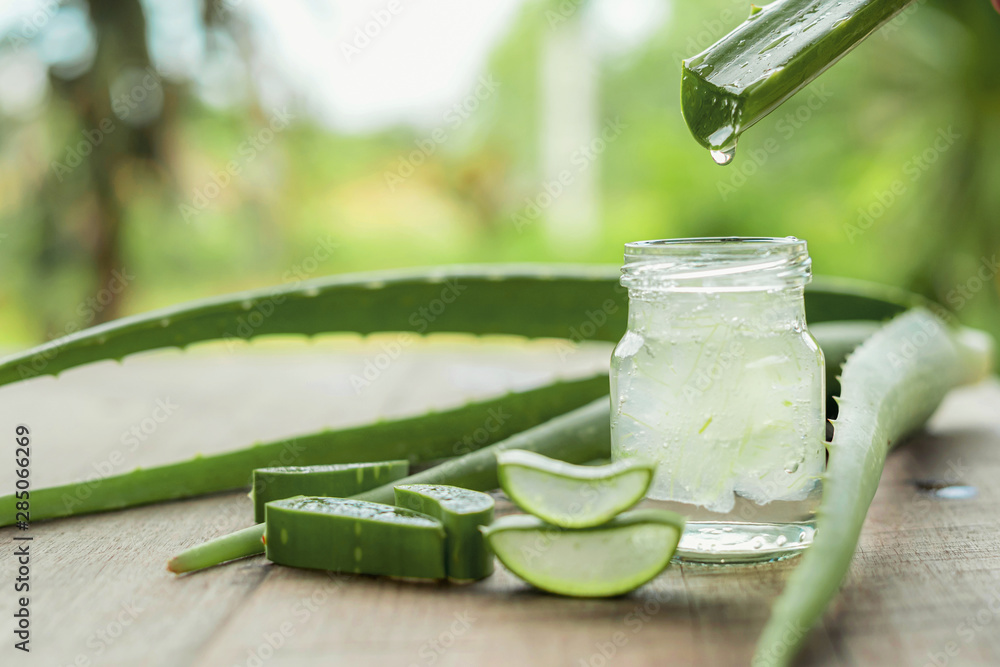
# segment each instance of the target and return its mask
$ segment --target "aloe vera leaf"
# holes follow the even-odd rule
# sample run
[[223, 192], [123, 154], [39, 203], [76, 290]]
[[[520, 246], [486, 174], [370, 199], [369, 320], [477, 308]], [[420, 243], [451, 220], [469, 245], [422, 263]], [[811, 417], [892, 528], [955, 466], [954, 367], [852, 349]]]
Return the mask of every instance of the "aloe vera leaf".
[[[134, 353], [158, 348], [185, 347], [198, 341], [254, 338], [274, 334], [312, 335], [333, 332], [371, 333], [388, 331], [457, 332], [568, 338], [572, 327], [588, 322], [587, 311], [602, 313], [603, 302], [610, 298], [623, 305], [617, 266], [505, 265], [482, 265], [364, 273], [328, 277], [205, 299], [122, 319], [77, 332], [0, 361], [0, 385], [39, 375], [56, 374], [69, 368], [104, 359], [119, 359]], [[624, 331], [624, 311], [608, 315], [602, 325], [592, 321], [596, 340], [613, 340]]]
[[[619, 284], [619, 268], [613, 265], [536, 265], [486, 265], [356, 274], [323, 278], [197, 301], [118, 320], [77, 332], [0, 360], [0, 385], [43, 375], [55, 375], [67, 369], [100, 360], [117, 359], [143, 351], [173, 347], [183, 348], [200, 341], [242, 339], [278, 334], [311, 335], [334, 332], [414, 331], [418, 333], [453, 332], [563, 338], [616, 342], [626, 331], [627, 293]], [[806, 289], [807, 316], [812, 323], [840, 319], [886, 319], [914, 304], [914, 295], [865, 282], [817, 278]]]
[[641, 509], [623, 513], [600, 526], [583, 529], [565, 529], [548, 524], [536, 517], [525, 515], [504, 516], [483, 529], [492, 548], [502, 563], [515, 574], [537, 588], [562, 595], [578, 597], [605, 597], [623, 594], [640, 586], [652, 579], [668, 565], [675, 551], [685, 524], [684, 518], [674, 512], [654, 509]]
[[571, 464], [536, 453], [519, 450], [507, 450], [497, 453], [499, 483], [505, 492], [522, 510], [538, 517], [550, 524], [564, 528], [587, 528], [603, 524], [642, 500], [652, 481], [655, 466], [636, 460], [621, 460], [607, 465], [585, 466]]
[[[610, 456], [610, 399], [606, 396], [584, 406], [474, 452], [444, 462], [438, 465], [400, 480], [394, 485], [427, 484], [444, 484], [480, 491], [486, 491], [498, 488], [496, 453], [511, 449], [521, 449], [540, 453], [550, 457], [574, 463], [582, 463]], [[393, 484], [388, 484], [357, 495], [356, 498], [373, 502], [390, 503], [394, 497]]]
[[[440, 465], [399, 481], [405, 484], [448, 484], [467, 487], [470, 481], [479, 484], [471, 488], [482, 491], [490, 490], [497, 487], [495, 453], [486, 458], [466, 455], [452, 461], [448, 467]], [[509, 448], [522, 449], [519, 443], [529, 441], [538, 445], [535, 451], [554, 458], [576, 463], [610, 458], [610, 438], [603, 439], [600, 434], [609, 432], [609, 409], [594, 421], [588, 418], [587, 422], [596, 425], [596, 441], [584, 441], [584, 450], [578, 453], [573, 448], [573, 443], [560, 436], [547, 443], [538, 441], [530, 431], [510, 438]], [[264, 552], [260, 539], [263, 534], [263, 527], [259, 525], [228, 535], [222, 536], [187, 550], [197, 552], [199, 569]], [[838, 370], [849, 352], [871, 335], [872, 327], [871, 322], [854, 322], [834, 327], [816, 326], [811, 329], [824, 351], [828, 369]], [[394, 497], [391, 484], [360, 495], [362, 499], [387, 502]], [[587, 427], [585, 423], [565, 422], [563, 428]], [[246, 539], [245, 530], [257, 536], [256, 544]], [[486, 448], [492, 451], [499, 449], [498, 444]], [[183, 552], [176, 559], [185, 559], [187, 552]], [[600, 412], [599, 406], [591, 410]]]
[[866, 514], [877, 487], [888, 450], [902, 438], [924, 424], [951, 388], [987, 377], [992, 367], [992, 341], [987, 334], [966, 329], [953, 329], [925, 309], [914, 309], [887, 324], [855, 350], [844, 365], [841, 381], [840, 407], [823, 482], [823, 494], [816, 520], [816, 536], [773, 607], [772, 614], [757, 645], [753, 665], [771, 667], [789, 664], [808, 632], [836, 594], [851, 562]]
[[814, 276], [812, 282], [805, 287], [805, 297], [806, 319], [810, 326], [826, 322], [867, 320], [872, 321], [887, 320], [912, 308], [923, 307], [947, 318], [953, 317], [942, 306], [924, 297], [900, 288], [849, 278], [826, 276]]
[[724, 164], [730, 160], [739, 135], [813, 80], [914, 0], [777, 0], [761, 8], [756, 8], [745, 22], [701, 53], [683, 62], [681, 97], [682, 113], [694, 138], [704, 147], [725, 154], [716, 159]]
[[266, 510], [265, 533], [266, 556], [269, 560], [282, 565], [339, 572], [430, 579], [445, 579], [445, 531], [440, 522], [430, 516], [402, 508], [342, 498], [312, 497], [297, 497], [268, 503]]
[[254, 503], [255, 521], [260, 524], [265, 519], [265, 504], [272, 501], [298, 496], [349, 497], [388, 482], [400, 479], [409, 474], [409, 460], [394, 460], [312, 466], [288, 466], [255, 469], [252, 474], [252, 486], [250, 495]]
[[[468, 404], [451, 410], [337, 430], [329, 430], [215, 455], [197, 457], [177, 463], [140, 469], [99, 479], [31, 491], [31, 521], [86, 514], [249, 487], [253, 469], [279, 465], [311, 465], [404, 459], [416, 462], [441, 459], [472, 448], [496, 442], [582, 405], [607, 392], [607, 375], [601, 374], [579, 380], [558, 382], [535, 389]], [[14, 522], [14, 495], [0, 496], [0, 527]], [[474, 443], [467, 436], [475, 432], [486, 432], [488, 436]]]
[[398, 485], [394, 487], [394, 499], [395, 505], [434, 517], [442, 523], [446, 533], [446, 569], [448, 578], [459, 581], [479, 580], [488, 576], [494, 571], [494, 556], [478, 527], [492, 523], [494, 516], [494, 500], [488, 494], [452, 486], [417, 484], [413, 485]]

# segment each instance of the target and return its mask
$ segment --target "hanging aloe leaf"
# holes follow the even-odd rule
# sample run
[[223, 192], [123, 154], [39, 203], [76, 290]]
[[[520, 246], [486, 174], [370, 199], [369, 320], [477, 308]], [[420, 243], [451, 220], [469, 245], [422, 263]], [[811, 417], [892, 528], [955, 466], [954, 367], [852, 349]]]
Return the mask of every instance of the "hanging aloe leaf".
[[731, 161], [740, 135], [832, 65], [914, 0], [777, 0], [762, 8], [753, 7], [749, 19], [702, 53], [684, 61], [681, 93], [682, 113], [695, 139], [711, 151], [716, 163], [727, 164]]

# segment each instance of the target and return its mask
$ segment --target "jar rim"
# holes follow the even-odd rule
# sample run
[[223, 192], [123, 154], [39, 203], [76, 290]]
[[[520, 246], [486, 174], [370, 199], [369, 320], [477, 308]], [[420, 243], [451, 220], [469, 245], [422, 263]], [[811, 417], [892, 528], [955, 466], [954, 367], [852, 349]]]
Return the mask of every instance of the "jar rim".
[[792, 287], [804, 285], [811, 277], [811, 264], [806, 241], [790, 236], [786, 237], [698, 237], [639, 241], [626, 244], [622, 280], [624, 286], [637, 289], [691, 291], [771, 289], [777, 287]]
[[677, 254], [686, 250], [698, 252], [705, 252], [709, 250], [732, 250], [745, 255], [753, 252], [768, 253], [777, 249], [806, 250], [806, 241], [793, 236], [786, 237], [691, 237], [636, 241], [624, 244], [626, 257], [630, 255], [664, 255]]

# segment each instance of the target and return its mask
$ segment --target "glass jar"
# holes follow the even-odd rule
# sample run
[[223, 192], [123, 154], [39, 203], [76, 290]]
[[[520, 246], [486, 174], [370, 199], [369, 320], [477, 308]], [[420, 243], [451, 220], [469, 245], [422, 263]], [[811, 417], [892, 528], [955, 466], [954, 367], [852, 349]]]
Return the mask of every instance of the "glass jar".
[[613, 458], [642, 458], [658, 465], [647, 503], [678, 511], [690, 519], [677, 552], [681, 559], [716, 563], [767, 560], [784, 556], [808, 546], [812, 539], [815, 510], [820, 494], [820, 476], [825, 467], [825, 377], [823, 353], [805, 326], [804, 287], [811, 277], [811, 262], [805, 241], [789, 238], [698, 238], [627, 243], [621, 281], [629, 293], [628, 330], [613, 352], [611, 374]]

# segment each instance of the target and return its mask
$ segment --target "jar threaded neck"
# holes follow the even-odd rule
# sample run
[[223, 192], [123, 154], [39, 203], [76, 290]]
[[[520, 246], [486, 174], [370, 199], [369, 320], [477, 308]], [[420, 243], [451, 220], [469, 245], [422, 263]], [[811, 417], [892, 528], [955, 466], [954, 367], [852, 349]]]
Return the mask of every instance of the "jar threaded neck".
[[811, 280], [811, 262], [805, 241], [792, 237], [706, 237], [642, 241], [626, 244], [621, 284], [630, 289], [657, 291], [751, 291], [800, 287]]

